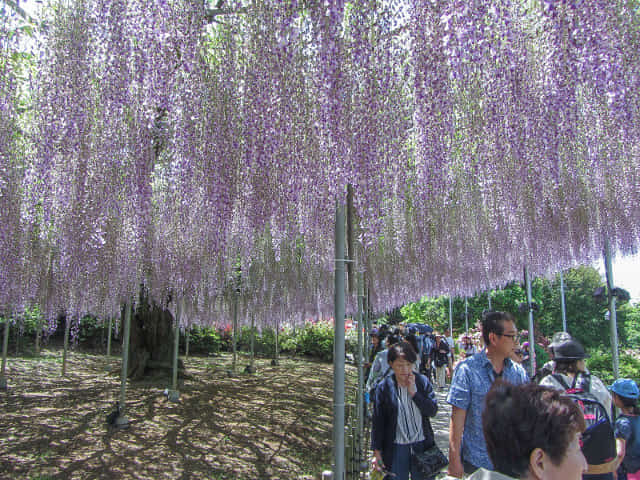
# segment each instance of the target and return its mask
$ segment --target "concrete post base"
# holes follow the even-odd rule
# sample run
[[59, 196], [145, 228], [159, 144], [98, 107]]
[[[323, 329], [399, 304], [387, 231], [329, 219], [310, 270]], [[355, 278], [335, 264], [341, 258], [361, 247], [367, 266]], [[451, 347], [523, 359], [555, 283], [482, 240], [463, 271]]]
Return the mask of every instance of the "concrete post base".
[[114, 426], [116, 429], [126, 429], [130, 426], [129, 421], [127, 417], [123, 415], [117, 417], [115, 421]]

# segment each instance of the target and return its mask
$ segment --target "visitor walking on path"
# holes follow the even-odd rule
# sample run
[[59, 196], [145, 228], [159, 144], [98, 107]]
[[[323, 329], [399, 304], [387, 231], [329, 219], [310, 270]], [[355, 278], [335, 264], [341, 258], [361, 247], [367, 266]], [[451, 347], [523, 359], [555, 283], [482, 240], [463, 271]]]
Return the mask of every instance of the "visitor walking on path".
[[410, 474], [412, 480], [424, 480], [411, 460], [412, 453], [421, 453], [434, 444], [435, 440], [429, 417], [435, 416], [438, 408], [435, 394], [429, 380], [423, 375], [413, 370], [417, 355], [413, 347], [407, 342], [403, 341], [388, 350], [388, 360], [393, 373], [382, 381], [375, 391], [374, 410], [372, 422], [371, 443], [374, 454], [374, 468], [390, 474], [393, 480], [408, 480]]
[[621, 415], [616, 419], [614, 432], [616, 439], [618, 460], [621, 464], [617, 472], [617, 480], [640, 480], [640, 409], [637, 404], [640, 392], [636, 383], [630, 379], [618, 379], [608, 388], [612, 393], [614, 405], [620, 409]]
[[436, 339], [436, 343], [432, 351], [433, 361], [436, 371], [436, 383], [438, 388], [442, 389], [446, 388], [446, 369], [451, 359], [449, 345], [444, 336], [438, 335]]
[[449, 435], [449, 467], [448, 472], [451, 476], [462, 478], [465, 473], [470, 474], [479, 468], [491, 470], [493, 466], [489, 458], [482, 429], [482, 415], [485, 405], [485, 397], [496, 379], [500, 378], [514, 385], [524, 384], [529, 381], [526, 371], [519, 364], [515, 364], [509, 357], [516, 348], [518, 334], [513, 316], [506, 312], [488, 312], [482, 319], [482, 333], [486, 349], [460, 362], [455, 370], [447, 399], [452, 408]]
[[[590, 406], [589, 417], [608, 417], [601, 427], [609, 426], [607, 433], [602, 427], [601, 433], [590, 435], [583, 444], [583, 450], [589, 466], [587, 474], [582, 477], [586, 480], [613, 480], [615, 472], [618, 466], [615, 457], [615, 444], [613, 428], [611, 424], [612, 412], [612, 404], [611, 395], [602, 381], [596, 376], [587, 372], [585, 361], [588, 356], [583, 347], [577, 340], [571, 339], [554, 346], [554, 353], [555, 369], [553, 373], [541, 379], [540, 384], [575, 396], [577, 402], [583, 405]], [[599, 408], [603, 413], [598, 416]]]
[[389, 364], [387, 356], [391, 347], [399, 342], [399, 337], [395, 335], [389, 335], [386, 340], [387, 348], [381, 351], [376, 355], [367, 380], [365, 392], [369, 392], [370, 397], [369, 399], [372, 404], [374, 401], [375, 389], [379, 383], [392, 373], [392, 370]]

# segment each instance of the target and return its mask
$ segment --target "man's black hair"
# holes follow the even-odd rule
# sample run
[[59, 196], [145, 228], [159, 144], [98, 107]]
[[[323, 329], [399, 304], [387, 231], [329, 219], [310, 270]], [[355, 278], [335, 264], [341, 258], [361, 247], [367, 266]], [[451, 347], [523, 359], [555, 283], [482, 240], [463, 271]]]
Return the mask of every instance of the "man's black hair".
[[515, 319], [511, 313], [500, 311], [492, 311], [485, 314], [482, 319], [482, 333], [484, 342], [486, 346], [490, 345], [489, 333], [494, 333], [501, 336], [504, 332], [504, 322], [515, 322]]

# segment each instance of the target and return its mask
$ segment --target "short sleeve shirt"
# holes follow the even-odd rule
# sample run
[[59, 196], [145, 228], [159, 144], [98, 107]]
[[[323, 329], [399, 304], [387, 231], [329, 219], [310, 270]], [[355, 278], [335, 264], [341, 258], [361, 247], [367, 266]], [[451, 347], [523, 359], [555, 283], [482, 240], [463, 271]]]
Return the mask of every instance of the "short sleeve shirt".
[[636, 473], [640, 468], [640, 417], [636, 415], [626, 415], [622, 414], [615, 420], [615, 437], [624, 439], [627, 443], [626, 448], [626, 452], [623, 463], [629, 473]]
[[[466, 415], [462, 441], [462, 456], [463, 460], [481, 468], [492, 470], [493, 466], [488, 455], [482, 428], [482, 415], [484, 407], [484, 398], [497, 378], [492, 365], [486, 354], [486, 350], [483, 351], [465, 359], [456, 367], [447, 399], [448, 403], [466, 411]], [[502, 380], [517, 385], [527, 383], [529, 379], [527, 374], [523, 367], [507, 358], [501, 375]]]

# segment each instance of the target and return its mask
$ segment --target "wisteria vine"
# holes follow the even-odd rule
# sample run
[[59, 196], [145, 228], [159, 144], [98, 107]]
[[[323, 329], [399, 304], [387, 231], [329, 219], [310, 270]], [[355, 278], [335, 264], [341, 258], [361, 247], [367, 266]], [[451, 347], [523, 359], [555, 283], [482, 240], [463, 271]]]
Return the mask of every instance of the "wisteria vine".
[[[50, 317], [62, 309], [75, 317], [86, 312], [117, 317], [121, 303], [134, 299], [141, 284], [155, 302], [166, 306], [169, 299], [185, 299], [184, 324], [227, 324], [237, 299], [242, 321], [263, 324], [332, 316], [333, 215], [349, 184], [354, 193], [357, 269], [364, 272], [374, 308], [382, 311], [427, 294], [467, 294], [520, 277], [524, 263], [538, 276], [599, 256], [606, 238], [622, 253], [637, 252], [640, 227], [639, 95], [640, 89], [640, 17], [632, 2], [624, 1], [395, 0], [224, 2], [226, 14], [208, 18], [205, 4], [183, 0], [81, 0], [60, 2], [51, 12], [37, 71], [31, 155], [26, 158], [16, 148], [15, 82], [6, 66], [10, 45], [0, 43], [0, 211], [1, 219], [0, 304], [5, 310], [38, 301]], [[32, 289], [21, 290], [16, 279], [29, 279]]]

